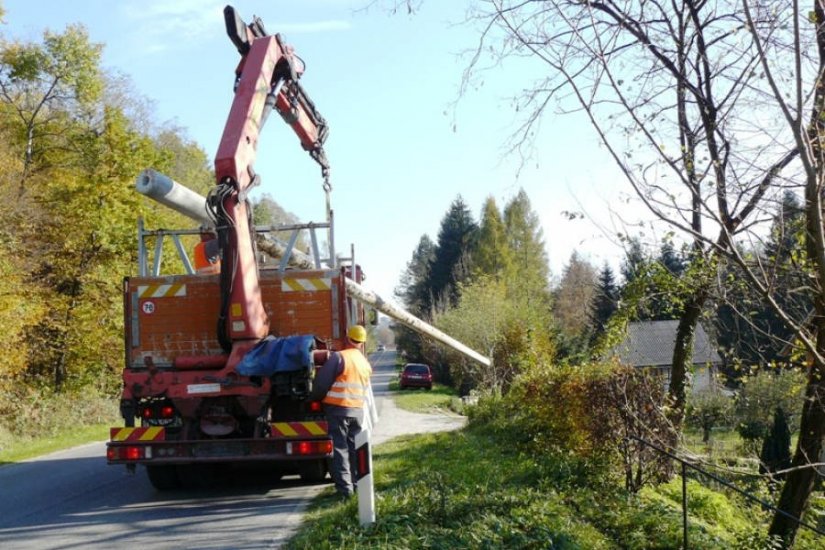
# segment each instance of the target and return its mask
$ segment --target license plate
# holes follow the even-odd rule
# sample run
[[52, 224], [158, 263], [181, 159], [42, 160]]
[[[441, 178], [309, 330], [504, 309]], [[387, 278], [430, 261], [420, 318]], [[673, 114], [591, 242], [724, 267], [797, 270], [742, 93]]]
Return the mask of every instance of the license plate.
[[249, 454], [246, 445], [236, 442], [223, 442], [221, 443], [215, 443], [196, 445], [193, 450], [193, 455], [197, 457], [217, 457], [244, 456]]

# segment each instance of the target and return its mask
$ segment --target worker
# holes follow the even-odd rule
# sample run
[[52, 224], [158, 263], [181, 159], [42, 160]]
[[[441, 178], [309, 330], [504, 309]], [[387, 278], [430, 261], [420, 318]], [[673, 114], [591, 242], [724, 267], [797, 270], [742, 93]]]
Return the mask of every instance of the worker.
[[372, 402], [368, 399], [371, 394], [370, 379], [373, 370], [363, 352], [367, 336], [366, 331], [362, 325], [353, 325], [348, 329], [345, 349], [331, 354], [327, 361], [316, 372], [311, 399], [321, 400], [327, 420], [329, 433], [333, 443], [332, 476], [338, 495], [344, 499], [348, 499], [353, 495], [357, 460], [355, 446], [355, 437], [362, 431], [370, 413], [369, 407]]
[[194, 264], [195, 272], [199, 274], [213, 274], [220, 273], [220, 251], [217, 239], [208, 239], [199, 241], [194, 248]]

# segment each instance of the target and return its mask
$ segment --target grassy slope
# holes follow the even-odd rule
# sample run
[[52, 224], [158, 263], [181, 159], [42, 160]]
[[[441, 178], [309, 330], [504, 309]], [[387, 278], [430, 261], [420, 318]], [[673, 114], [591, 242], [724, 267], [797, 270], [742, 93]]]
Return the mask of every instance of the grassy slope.
[[340, 503], [333, 499], [329, 490], [313, 504], [300, 532], [286, 547], [291, 549], [348, 548], [611, 548], [609, 541], [593, 527], [576, 519], [577, 515], [558, 494], [542, 489], [535, 463], [528, 457], [502, 451], [483, 432], [466, 431], [399, 438], [376, 448], [374, 457], [377, 521], [371, 528], [361, 528], [357, 521], [357, 502]]
[[110, 427], [118, 424], [116, 422], [96, 425], [74, 427], [67, 431], [50, 437], [38, 438], [10, 438], [8, 442], [0, 448], [0, 465], [19, 461], [79, 445], [96, 441], [102, 441], [108, 439]]
[[[365, 529], [358, 525], [357, 502], [339, 502], [328, 488], [313, 504], [298, 533], [285, 548], [292, 549], [355, 548], [575, 548], [669, 549], [682, 546], [681, 479], [655, 488], [645, 488], [640, 495], [628, 495], [612, 483], [594, 480], [593, 471], [563, 456], [530, 456], [480, 427], [472, 427], [456, 432], [399, 438], [374, 449], [374, 465], [377, 523]], [[689, 537], [692, 548], [763, 548], [769, 514], [689, 481]], [[418, 412], [447, 408], [458, 399], [446, 388], [435, 388], [432, 392], [418, 391], [396, 393], [396, 402], [400, 407]], [[820, 548], [816, 535], [800, 531], [797, 549]]]

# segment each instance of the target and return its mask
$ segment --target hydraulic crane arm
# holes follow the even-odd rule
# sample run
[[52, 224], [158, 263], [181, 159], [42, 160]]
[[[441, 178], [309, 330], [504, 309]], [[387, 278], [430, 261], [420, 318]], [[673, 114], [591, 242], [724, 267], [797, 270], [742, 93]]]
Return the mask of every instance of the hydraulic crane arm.
[[[327, 124], [299, 82], [300, 77], [305, 69], [303, 62], [296, 56], [292, 47], [283, 43], [281, 35], [277, 34], [273, 36], [281, 54], [277, 61], [273, 74], [272, 90], [266, 101], [262, 121], [265, 121], [273, 106], [293, 129], [300, 140], [303, 148], [311, 154], [325, 171], [329, 167], [322, 148], [328, 133]], [[232, 6], [227, 6], [224, 11], [227, 33], [241, 55], [242, 59], [236, 72], [236, 76], [239, 80], [243, 72], [247, 54], [255, 40], [268, 37], [260, 18], [254, 16], [252, 24], [246, 25]]]
[[269, 333], [269, 322], [261, 300], [250, 206], [247, 199], [248, 190], [259, 182], [254, 170], [259, 134], [271, 110], [275, 108], [298, 135], [302, 146], [321, 165], [323, 177], [327, 177], [329, 168], [323, 147], [327, 134], [327, 125], [297, 81], [305, 68], [291, 47], [285, 44], [279, 35], [267, 35], [259, 17], [247, 26], [230, 5], [224, 11], [227, 33], [241, 55], [241, 60], [236, 70], [235, 95], [215, 158], [216, 184], [209, 196], [209, 208], [214, 218], [221, 246], [221, 309], [218, 322], [218, 339], [226, 351], [231, 351], [229, 362], [234, 365], [252, 345]]

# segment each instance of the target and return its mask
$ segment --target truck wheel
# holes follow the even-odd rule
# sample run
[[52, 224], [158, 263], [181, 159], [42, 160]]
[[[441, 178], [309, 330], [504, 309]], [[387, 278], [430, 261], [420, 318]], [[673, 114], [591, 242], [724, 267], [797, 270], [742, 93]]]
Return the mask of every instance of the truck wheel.
[[316, 460], [310, 461], [301, 464], [299, 468], [299, 474], [302, 481], [306, 482], [315, 483], [323, 481], [326, 477], [327, 471], [325, 460]]
[[211, 487], [214, 484], [216, 476], [216, 466], [212, 464], [185, 464], [177, 466], [177, 473], [180, 485], [185, 489], [203, 489]]
[[160, 491], [173, 490], [180, 486], [175, 466], [171, 465], [147, 465], [146, 469], [149, 480], [153, 487]]

